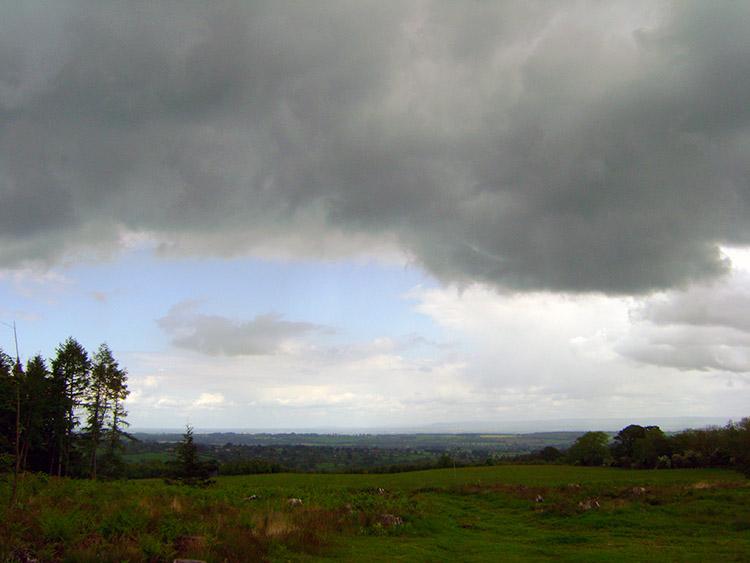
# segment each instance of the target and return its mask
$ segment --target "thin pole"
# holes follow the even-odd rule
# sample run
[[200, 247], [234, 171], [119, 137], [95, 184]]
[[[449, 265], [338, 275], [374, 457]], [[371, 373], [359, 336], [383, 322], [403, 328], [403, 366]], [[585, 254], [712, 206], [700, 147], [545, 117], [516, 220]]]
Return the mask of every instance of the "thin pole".
[[20, 358], [19, 351], [17, 333], [15, 320], [13, 323], [14, 338], [15, 344], [16, 356], [17, 364], [21, 365], [20, 364]]
[[20, 359], [18, 343], [16, 324], [15, 320], [12, 325], [4, 322], [2, 322], [3, 325], [8, 326], [8, 327], [13, 329], [14, 335], [15, 346], [16, 356], [16, 363], [20, 365]]
[[[20, 376], [22, 372], [22, 368], [20, 362], [20, 357], [18, 344], [16, 324], [14, 320], [12, 327], [14, 332], [14, 337], [16, 353], [16, 365], [14, 366], [16, 390], [16, 431], [14, 453], [15, 458], [14, 471], [14, 476], [12, 492], [10, 500], [10, 508], [14, 507], [18, 483], [18, 477], [20, 465], [20, 454], [19, 450], [20, 434]], [[2, 323], [10, 327], [7, 323]]]

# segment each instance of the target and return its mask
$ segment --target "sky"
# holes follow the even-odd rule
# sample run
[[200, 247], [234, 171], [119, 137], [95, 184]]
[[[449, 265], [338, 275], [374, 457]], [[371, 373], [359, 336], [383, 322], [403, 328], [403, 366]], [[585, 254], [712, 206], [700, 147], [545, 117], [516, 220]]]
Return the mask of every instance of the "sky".
[[129, 375], [128, 421], [136, 428], [309, 429], [393, 428], [476, 421], [501, 427], [511, 421], [594, 418], [715, 417], [728, 420], [750, 415], [750, 3], [715, 0], [577, 0], [510, 2], [419, 0], [188, 2], [30, 2], [0, 2], [0, 323], [0, 348], [14, 355], [14, 322], [22, 361], [40, 353], [48, 360], [70, 335], [92, 353], [105, 341]]

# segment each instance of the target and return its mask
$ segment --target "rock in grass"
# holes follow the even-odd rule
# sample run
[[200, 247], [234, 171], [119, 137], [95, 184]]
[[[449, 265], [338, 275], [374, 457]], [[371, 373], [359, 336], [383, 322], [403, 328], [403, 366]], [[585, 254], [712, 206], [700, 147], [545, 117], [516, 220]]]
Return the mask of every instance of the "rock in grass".
[[39, 559], [38, 559], [29, 552], [23, 549], [17, 549], [11, 552], [11, 559], [8, 561], [17, 561], [20, 563], [40, 563]]
[[[204, 536], [196, 536], [180, 536], [175, 541], [175, 548], [179, 551], [185, 552], [184, 551], [204, 549], [207, 543], [207, 538]], [[183, 560], [187, 562], [191, 560]]]
[[594, 499], [590, 499], [580, 502], [578, 506], [581, 510], [588, 511], [598, 508], [600, 508], [600, 504], [599, 499], [595, 498]]
[[403, 525], [403, 520], [402, 518], [392, 514], [381, 514], [379, 517], [380, 524], [384, 527], [398, 526]]

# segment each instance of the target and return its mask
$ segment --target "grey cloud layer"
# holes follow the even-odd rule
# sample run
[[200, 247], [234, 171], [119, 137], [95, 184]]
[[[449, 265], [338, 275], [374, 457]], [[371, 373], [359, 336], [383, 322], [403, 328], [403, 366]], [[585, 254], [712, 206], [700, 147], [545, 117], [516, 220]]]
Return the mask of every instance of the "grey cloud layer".
[[399, 2], [266, 2], [235, 4], [27, 3], [4, 14], [0, 26], [0, 265], [13, 266], [30, 259], [53, 260], [70, 251], [114, 247], [123, 232], [146, 232], [185, 247], [209, 234], [213, 253], [249, 252], [271, 234], [326, 232], [394, 236], [415, 261], [442, 279], [524, 288], [627, 293], [674, 286], [725, 272], [717, 243], [750, 244], [749, 177], [750, 6], [741, 2], [579, 2], [461, 3]]
[[648, 298], [632, 315], [633, 326], [630, 335], [618, 347], [621, 354], [639, 362], [682, 369], [713, 370], [743, 374], [750, 374], [750, 276], [746, 272], [735, 274], [728, 279], [712, 286], [700, 285], [683, 292], [674, 292]]
[[310, 323], [286, 321], [280, 314], [270, 313], [259, 315], [251, 321], [244, 322], [217, 315], [206, 315], [193, 312], [196, 302], [186, 301], [172, 306], [167, 315], [156, 321], [160, 328], [173, 337], [173, 344], [178, 347], [214, 356], [263, 355], [276, 353], [285, 342], [323, 329]]

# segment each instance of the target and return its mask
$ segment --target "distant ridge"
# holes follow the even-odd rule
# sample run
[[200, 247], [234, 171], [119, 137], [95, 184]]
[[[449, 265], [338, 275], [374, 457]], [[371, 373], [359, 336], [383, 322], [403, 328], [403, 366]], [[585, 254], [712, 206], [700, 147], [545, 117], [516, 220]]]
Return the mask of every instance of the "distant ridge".
[[713, 417], [635, 417], [631, 418], [586, 418], [496, 422], [473, 422], [437, 423], [422, 428], [421, 432], [440, 432], [453, 433], [476, 432], [495, 432], [522, 433], [556, 431], [618, 431], [631, 424], [638, 424], [642, 426], [653, 425], [658, 426], [665, 431], [678, 431], [690, 428], [697, 429], [713, 426], [724, 426], [729, 422], [729, 418]]
[[[644, 417], [622, 418], [590, 418], [513, 421], [474, 421], [435, 423], [421, 426], [403, 427], [375, 427], [349, 428], [337, 427], [299, 428], [213, 428], [195, 427], [195, 433], [219, 433], [223, 432], [269, 434], [304, 433], [333, 434], [419, 434], [442, 433], [450, 434], [467, 433], [526, 433], [560, 431], [618, 431], [631, 424], [659, 426], [663, 431], [681, 431], [689, 428], [698, 429], [714, 426], [725, 426], [731, 418], [713, 417], [694, 417]], [[185, 428], [131, 428], [129, 432], [158, 433], [183, 433]]]

